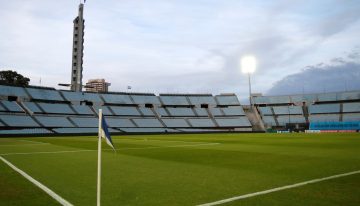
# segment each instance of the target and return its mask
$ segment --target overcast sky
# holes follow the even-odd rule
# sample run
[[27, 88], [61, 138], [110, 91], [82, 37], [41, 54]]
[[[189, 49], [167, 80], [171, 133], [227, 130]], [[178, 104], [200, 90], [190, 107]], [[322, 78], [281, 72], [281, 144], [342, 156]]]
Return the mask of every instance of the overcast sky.
[[[92, 78], [104, 78], [112, 84], [111, 91], [125, 91], [128, 85], [132, 86], [132, 91], [141, 92], [170, 93], [236, 93], [245, 98], [248, 94], [247, 79], [240, 71], [238, 62], [241, 56], [251, 54], [257, 58], [258, 66], [252, 77], [253, 92], [260, 92], [266, 94], [280, 94], [306, 92], [340, 91], [348, 89], [360, 89], [360, 55], [360, 0], [291, 0], [246, 1], [240, 0], [111, 0], [104, 1], [87, 0], [85, 7], [85, 31], [84, 82]], [[37, 85], [47, 86], [57, 87], [57, 83], [69, 83], [71, 70], [72, 22], [77, 13], [78, 0], [0, 0], [0, 69], [13, 69], [31, 78], [31, 83]], [[327, 81], [316, 81], [320, 76]]]

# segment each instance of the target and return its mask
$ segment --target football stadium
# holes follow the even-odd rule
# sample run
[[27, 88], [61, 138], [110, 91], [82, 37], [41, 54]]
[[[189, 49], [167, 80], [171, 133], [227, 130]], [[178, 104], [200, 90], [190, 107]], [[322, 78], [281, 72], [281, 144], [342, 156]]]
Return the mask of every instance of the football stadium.
[[360, 89], [341, 91], [310, 92], [281, 94], [252, 93], [250, 77], [256, 70], [256, 60], [252, 55], [241, 59], [241, 69], [248, 78], [248, 95], [241, 95], [234, 91], [230, 93], [219, 93], [215, 90], [209, 93], [169, 92], [138, 92], [126, 91], [93, 91], [94, 86], [83, 85], [84, 35], [85, 27], [84, 12], [85, 2], [81, 1], [78, 10], [78, 14], [73, 22], [71, 78], [71, 84], [59, 83], [58, 87], [32, 84], [20, 85], [2, 81], [6, 78], [1, 75], [0, 94], [0, 205], [158, 205], [197, 205], [202, 206], [229, 205], [360, 205]]

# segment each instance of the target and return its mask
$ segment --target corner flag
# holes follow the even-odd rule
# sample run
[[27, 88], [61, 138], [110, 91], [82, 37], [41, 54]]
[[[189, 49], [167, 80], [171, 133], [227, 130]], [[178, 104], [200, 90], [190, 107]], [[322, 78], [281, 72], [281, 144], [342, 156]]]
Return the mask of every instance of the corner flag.
[[107, 125], [104, 117], [102, 113], [101, 116], [102, 114], [101, 121], [101, 125], [99, 125], [101, 129], [100, 132], [101, 130], [101, 137], [106, 139], [107, 144], [115, 150], [115, 148], [112, 141], [110, 134], [108, 130], [108, 126]]
[[111, 138], [105, 119], [102, 113], [102, 109], [99, 109], [99, 121], [98, 140], [98, 165], [97, 184], [97, 206], [100, 206], [101, 204], [101, 152], [102, 148], [101, 146], [102, 138], [105, 138], [108, 145], [115, 151], [116, 151]]

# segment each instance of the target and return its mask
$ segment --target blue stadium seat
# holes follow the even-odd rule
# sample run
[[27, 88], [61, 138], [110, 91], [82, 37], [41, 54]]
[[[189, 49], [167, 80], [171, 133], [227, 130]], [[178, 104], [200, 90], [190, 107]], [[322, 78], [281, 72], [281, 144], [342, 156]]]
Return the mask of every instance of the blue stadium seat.
[[177, 108], [167, 107], [168, 112], [169, 110], [170, 115], [175, 117], [178, 116], [195, 116], [195, 115], [191, 108]]
[[262, 118], [265, 125], [270, 126], [277, 126], [276, 122], [273, 116], [263, 116]]
[[76, 112], [77, 114], [84, 115], [94, 115], [94, 114], [90, 107], [86, 105], [72, 105], [72, 106]]
[[251, 125], [249, 121], [246, 117], [238, 117], [236, 118], [216, 118], [215, 120], [221, 128], [222, 127], [251, 127]]
[[131, 95], [131, 98], [134, 100], [135, 104], [143, 105], [146, 104], [160, 105], [161, 104], [157, 96], [153, 95]]
[[163, 127], [163, 126], [158, 120], [158, 119], [153, 118], [143, 119], [139, 119], [136, 118], [132, 119], [138, 126], [139, 127], [147, 128], [148, 127], [156, 128], [157, 127]]
[[128, 107], [124, 106], [124, 107], [113, 106], [109, 106], [111, 109], [115, 114], [115, 115], [126, 116], [141, 116], [139, 112], [136, 108], [137, 107]]
[[188, 119], [188, 120], [193, 127], [215, 127], [214, 123], [210, 120], [212, 119], [206, 119], [194, 118], [192, 119]]
[[348, 114], [343, 114], [343, 122], [349, 122], [356, 121], [360, 121], [360, 113], [346, 113]]
[[99, 109], [103, 109], [102, 110], [103, 115], [113, 115], [113, 113], [109, 110], [107, 106], [102, 106], [94, 105], [93, 107], [95, 111], [98, 115], [99, 111]]
[[217, 104], [213, 96], [188, 96], [188, 97], [190, 101], [191, 105], [200, 105], [204, 104], [211, 105], [215, 105]]
[[9, 126], [14, 127], [40, 127], [30, 116], [20, 115], [0, 115], [0, 119], [6, 124]]
[[24, 112], [20, 106], [14, 101], [10, 101], [2, 100], [1, 102], [3, 105], [7, 110], [7, 111], [12, 112]]
[[36, 113], [43, 113], [43, 112], [35, 102], [23, 102], [24, 106], [28, 108], [31, 112]]
[[107, 116], [106, 121], [109, 127], [136, 127], [129, 119], [119, 118], [112, 117], [108, 117]]
[[161, 116], [169, 116], [169, 115], [164, 108], [155, 108], [156, 113]]
[[220, 108], [209, 108], [210, 111], [213, 116], [224, 116], [224, 115], [221, 110]]
[[300, 115], [281, 115], [283, 116], [279, 116], [278, 115], [277, 120], [280, 126], [284, 126], [288, 123], [306, 123], [305, 117]]
[[164, 96], [160, 95], [160, 98], [164, 105], [166, 105], [181, 106], [181, 105], [185, 106], [189, 105], [189, 104], [185, 96]]
[[61, 96], [57, 90], [44, 89], [30, 88], [26, 88], [26, 89], [30, 95], [31, 95], [32, 99], [45, 100], [62, 101], [64, 101], [64, 100]]
[[240, 107], [232, 107], [222, 108], [223, 112], [224, 112], [225, 116], [238, 116], [245, 115], [245, 114], [242, 107], [238, 106]]
[[92, 117], [70, 117], [71, 120], [79, 127], [95, 127], [97, 128], [99, 124], [99, 122], [98, 118]]
[[218, 103], [218, 105], [229, 106], [236, 106], [240, 105], [240, 103], [236, 95], [219, 95], [215, 96], [215, 97]]
[[9, 96], [14, 96], [29, 99], [29, 97], [26, 93], [24, 89], [25, 88], [20, 87], [10, 86], [0, 85], [0, 96], [8, 97]]
[[[53, 129], [56, 133], [65, 134], [89, 134], [98, 133], [98, 128], [55, 128], [57, 129]], [[120, 133], [120, 131], [110, 128], [109, 127], [109, 132], [112, 133], [116, 132], [119, 133]]]
[[102, 96], [106, 103], [115, 104], [134, 104], [131, 100], [129, 96], [130, 95], [118, 94], [101, 94], [101, 96]]
[[340, 104], [323, 104], [319, 105], [310, 105], [309, 108], [309, 113], [312, 114], [316, 114], [335, 113], [339, 113], [340, 111]]
[[337, 94], [335, 93], [326, 93], [324, 94], [318, 94], [318, 100], [319, 102], [323, 102], [336, 101], [337, 99]]
[[75, 114], [73, 110], [72, 110], [68, 104], [59, 104], [41, 103], [36, 103], [46, 112], [44, 113], [61, 114]]
[[40, 123], [46, 127], [75, 127], [66, 117], [62, 116], [63, 117], [57, 116], [35, 116], [35, 117]]
[[172, 119], [162, 119], [162, 120], [165, 124], [167, 127], [174, 128], [186, 128], [191, 126], [183, 119], [176, 119], [170, 118]]
[[315, 115], [310, 115], [309, 117], [309, 121], [312, 122], [337, 122], [341, 119], [340, 118], [339, 114], [313, 114]]
[[197, 116], [207, 117], [208, 115], [208, 113], [206, 109], [204, 108], [196, 108], [194, 109], [197, 114]]
[[121, 130], [127, 133], [156, 133], [173, 132], [179, 132], [177, 131], [172, 129], [166, 128], [118, 128]]
[[343, 106], [343, 111], [344, 113], [351, 112], [360, 112], [360, 103], [344, 103]]
[[151, 109], [150, 108], [140, 107], [139, 109], [144, 116], [155, 116], [155, 115]]
[[355, 91], [357, 92], [342, 92], [337, 94], [337, 100], [359, 100], [360, 98], [360, 91]]
[[273, 115], [273, 112], [271, 111], [271, 107], [258, 107], [259, 110], [262, 116], [263, 114], [263, 116], [266, 115]]

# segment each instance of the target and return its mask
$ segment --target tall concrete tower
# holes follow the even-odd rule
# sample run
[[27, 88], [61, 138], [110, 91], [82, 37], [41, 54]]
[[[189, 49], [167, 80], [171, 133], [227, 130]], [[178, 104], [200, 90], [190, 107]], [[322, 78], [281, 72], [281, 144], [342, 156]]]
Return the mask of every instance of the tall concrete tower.
[[84, 38], [84, 23], [85, 21], [83, 17], [84, 4], [80, 3], [79, 7], [78, 16], [74, 19], [73, 24], [74, 22], [73, 35], [73, 41], [72, 60], [71, 81], [71, 91], [75, 91], [80, 92], [82, 91], [83, 63]]

